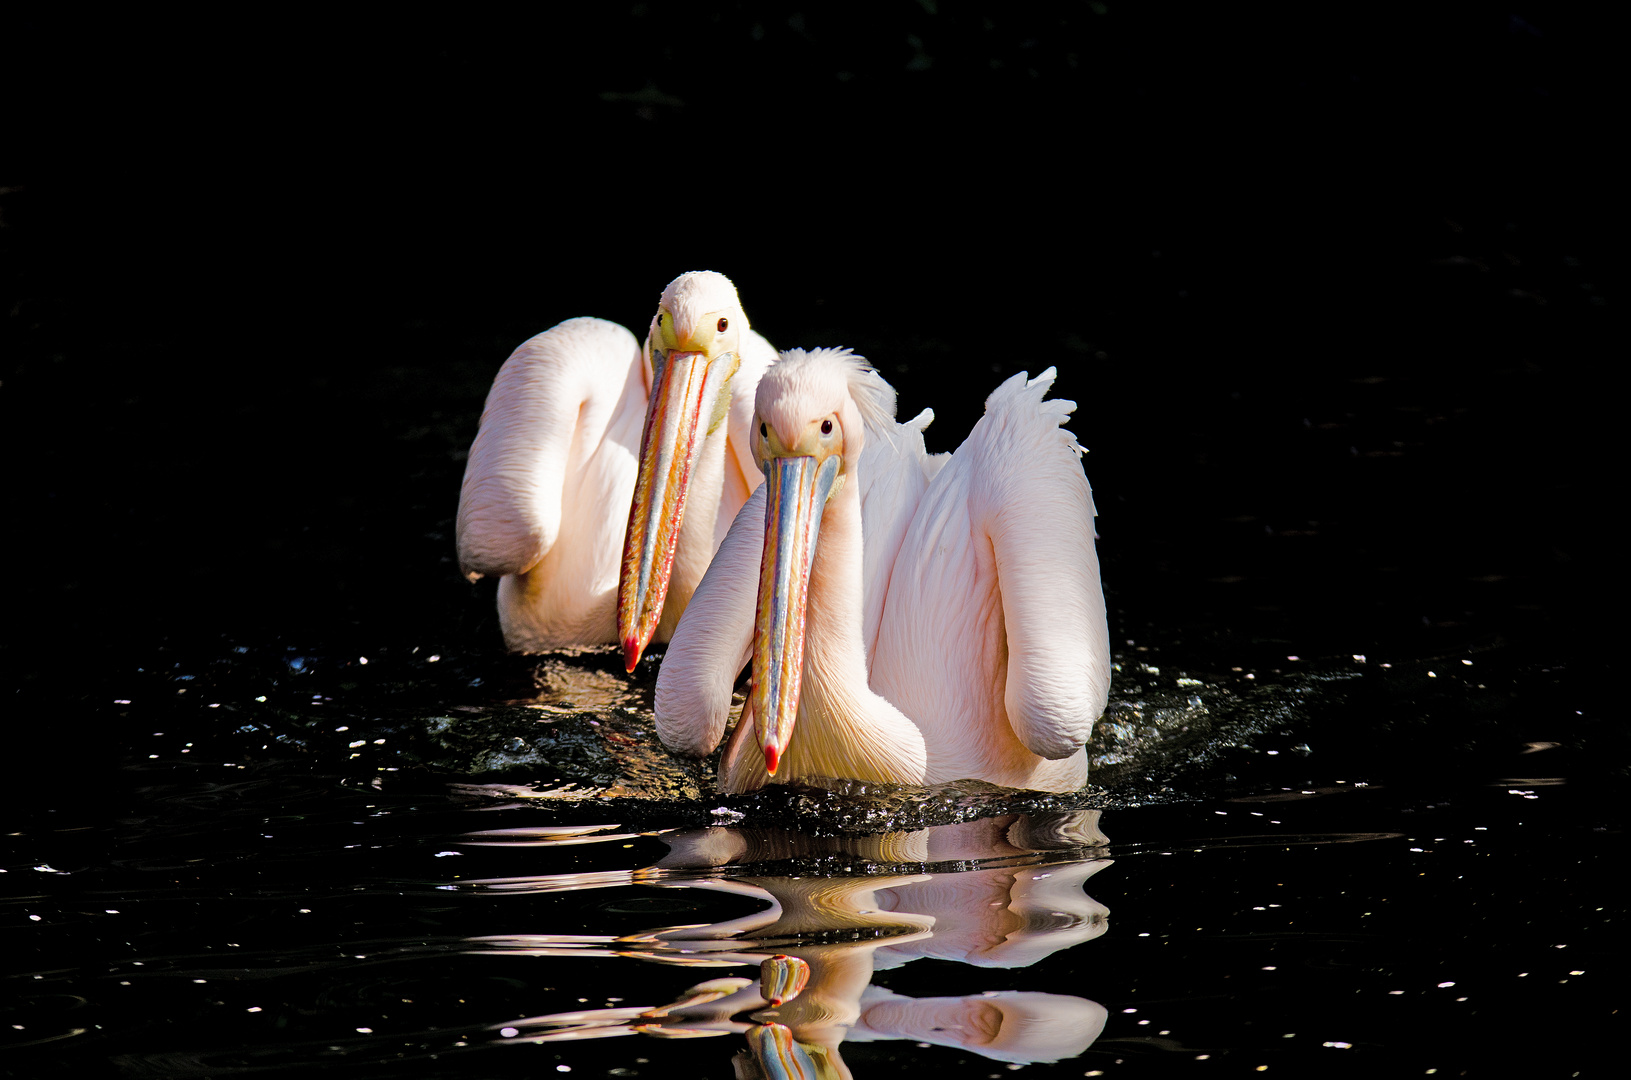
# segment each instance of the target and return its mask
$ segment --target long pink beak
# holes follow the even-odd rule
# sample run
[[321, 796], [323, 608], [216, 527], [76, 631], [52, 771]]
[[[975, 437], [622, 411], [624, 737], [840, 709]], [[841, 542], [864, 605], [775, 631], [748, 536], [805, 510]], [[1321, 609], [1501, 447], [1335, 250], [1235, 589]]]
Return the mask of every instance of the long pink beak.
[[707, 430], [711, 404], [722, 390], [734, 367], [734, 357], [727, 352], [709, 361], [702, 352], [676, 352], [665, 354], [653, 349], [655, 377], [643, 433], [636, 484], [627, 527], [618, 589], [617, 628], [627, 671], [632, 672], [657, 629], [669, 587], [673, 561], [682, 524], [692, 471]]
[[821, 460], [808, 456], [773, 458], [766, 470], [766, 533], [761, 568], [753, 643], [751, 703], [756, 734], [764, 752], [767, 772], [775, 776], [796, 722], [800, 692], [810, 571], [824, 508], [838, 475], [840, 459], [836, 454]]

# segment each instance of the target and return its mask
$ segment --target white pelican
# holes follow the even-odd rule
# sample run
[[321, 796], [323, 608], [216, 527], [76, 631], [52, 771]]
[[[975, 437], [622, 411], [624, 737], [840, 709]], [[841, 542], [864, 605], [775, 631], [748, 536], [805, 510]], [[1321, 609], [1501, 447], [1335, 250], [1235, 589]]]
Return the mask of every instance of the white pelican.
[[[458, 564], [468, 578], [499, 574], [498, 610], [505, 643], [513, 652], [541, 652], [565, 647], [622, 642], [629, 671], [652, 638], [667, 639], [735, 515], [762, 479], [749, 443], [754, 386], [776, 352], [749, 324], [730, 279], [706, 271], [683, 274], [664, 289], [643, 349], [625, 327], [597, 318], [572, 318], [524, 342], [506, 361], [494, 380], [466, 466], [457, 519]], [[637, 484], [643, 498], [630, 507]]]
[[[735, 521], [671, 641], [658, 681], [655, 704], [659, 735], [671, 749], [706, 755], [723, 736], [734, 676], [752, 656], [753, 688], [720, 770], [725, 791], [753, 790], [766, 782], [817, 776], [925, 785], [969, 777], [1019, 789], [1074, 790], [1087, 780], [1086, 741], [1107, 700], [1110, 672], [1107, 624], [1094, 542], [1092, 497], [1074, 437], [1063, 427], [1075, 403], [1043, 399], [1055, 373], [1010, 378], [988, 397], [985, 414], [955, 454], [930, 457], [922, 448], [923, 418], [893, 426], [894, 392], [860, 359], [843, 350], [792, 350], [763, 375], [757, 390], [752, 449], [767, 479]], [[750, 729], [764, 754], [742, 752]], [[875, 434], [892, 428], [894, 437], [878, 446]]]

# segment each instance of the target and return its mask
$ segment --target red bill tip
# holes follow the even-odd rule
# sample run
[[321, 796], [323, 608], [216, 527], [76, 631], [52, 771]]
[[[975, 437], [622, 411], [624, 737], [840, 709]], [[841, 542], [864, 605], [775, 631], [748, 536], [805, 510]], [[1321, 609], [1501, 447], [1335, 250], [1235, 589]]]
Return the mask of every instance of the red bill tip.
[[779, 763], [779, 750], [773, 745], [767, 745], [764, 749], [765, 761], [768, 774], [774, 776], [777, 770]]
[[641, 658], [642, 650], [637, 638], [631, 637], [623, 640], [622, 645], [625, 662], [626, 672], [632, 674]]

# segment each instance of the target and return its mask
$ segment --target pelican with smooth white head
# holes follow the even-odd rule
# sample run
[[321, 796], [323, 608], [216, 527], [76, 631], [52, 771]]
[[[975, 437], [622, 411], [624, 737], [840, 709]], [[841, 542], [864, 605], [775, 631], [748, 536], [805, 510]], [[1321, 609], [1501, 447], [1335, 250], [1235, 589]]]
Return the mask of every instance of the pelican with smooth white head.
[[[918, 784], [971, 778], [1023, 789], [1073, 790], [1087, 781], [1085, 743], [1107, 700], [1110, 672], [1107, 623], [1094, 543], [1092, 499], [1075, 438], [1063, 426], [1075, 403], [1044, 399], [1055, 373], [1012, 377], [993, 392], [968, 440], [951, 456], [929, 456], [922, 447], [923, 416], [905, 425], [880, 424], [874, 413], [893, 413], [894, 393], [862, 360], [843, 350], [792, 350], [760, 378], [752, 446], [767, 481], [739, 514], [673, 637], [656, 689], [658, 731], [670, 748], [707, 754], [722, 738], [732, 679], [751, 652], [751, 693], [722, 764], [721, 785], [730, 792], [811, 776]], [[880, 446], [874, 433], [892, 428], [891, 438]]]
[[457, 542], [460, 568], [470, 579], [499, 574], [498, 609], [505, 643], [513, 651], [528, 653], [609, 643], [621, 643], [629, 671], [652, 639], [666, 641], [736, 513], [762, 480], [748, 444], [757, 377], [776, 359], [771, 345], [751, 329], [732, 282], [721, 274], [703, 271], [680, 275], [664, 290], [643, 347], [620, 325], [596, 318], [569, 319], [519, 346], [495, 377], [467, 463], [458, 511]]

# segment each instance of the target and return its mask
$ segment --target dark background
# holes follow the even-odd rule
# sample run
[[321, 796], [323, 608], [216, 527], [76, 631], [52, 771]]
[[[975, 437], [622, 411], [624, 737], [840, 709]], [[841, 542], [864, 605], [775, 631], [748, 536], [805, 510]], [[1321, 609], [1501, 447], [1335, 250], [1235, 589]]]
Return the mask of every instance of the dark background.
[[931, 449], [954, 447], [1004, 373], [1056, 365], [1090, 457], [1114, 638], [1181, 651], [1221, 667], [1292, 654], [1409, 656], [1518, 640], [1591, 676], [1606, 658], [1607, 563], [1620, 292], [1617, 97], [1615, 39], [1579, 5], [1325, 6], [983, 5], [923, 2], [858, 6], [609, 4], [589, 13], [431, 20], [394, 12], [368, 24], [260, 13], [13, 23], [0, 50], [6, 116], [0, 164], [0, 423], [5, 433], [7, 663], [25, 680], [80, 679], [111, 657], [191, 640], [499, 648], [488, 597], [453, 573], [451, 524], [462, 462], [490, 377], [516, 343], [566, 317], [594, 313], [642, 330], [663, 285], [682, 270], [711, 267], [734, 277], [754, 325], [780, 346], [853, 345], [900, 387], [902, 416], [932, 405]]
[[[1624, 38], [1586, 6], [921, 3], [602, 5], [593, 13], [356, 18], [237, 7], [190, 16], [7, 13], [0, 24], [0, 495], [5, 543], [0, 656], [15, 907], [16, 1041], [91, 1029], [14, 1059], [61, 1073], [216, 1062], [399, 1076], [470, 1068], [401, 1058], [445, 1045], [442, 1036], [358, 1036], [376, 1010], [427, 1032], [558, 1008], [623, 981], [616, 964], [581, 970], [412, 953], [382, 969], [374, 946], [453, 934], [632, 926], [592, 889], [518, 913], [425, 891], [448, 876], [610, 868], [656, 848], [569, 847], [557, 862], [477, 847], [458, 869], [426, 862], [471, 826], [448, 781], [482, 773], [523, 733], [538, 740], [508, 778], [524, 783], [639, 766], [636, 717], [556, 716], [505, 708], [557, 662], [503, 658], [490, 591], [456, 576], [451, 528], [463, 462], [491, 376], [518, 342], [570, 315], [597, 314], [642, 330], [666, 281], [695, 267], [731, 274], [755, 325], [779, 346], [854, 345], [899, 387], [903, 415], [933, 406], [932, 448], [955, 446], [1003, 375], [1057, 365], [1099, 504], [1100, 551], [1120, 672], [1101, 733], [1159, 728], [1147, 754], [1094, 768], [1118, 865], [1089, 884], [1121, 927], [1085, 950], [1000, 978], [1106, 1001], [1120, 1025], [1073, 1069], [1175, 1070], [1172, 1053], [1141, 1057], [1131, 1007], [1244, 1069], [1268, 1061], [1354, 1076], [1541, 1059], [1535, 1076], [1589, 1065], [1618, 1000], [1595, 975], [1613, 970], [1627, 753], [1618, 683], [1624, 168]], [[715, 801], [616, 799], [618, 820], [655, 828], [710, 822]], [[914, 994], [1005, 985], [932, 960], [879, 981]], [[605, 820], [594, 799], [481, 814], [481, 826]], [[689, 1042], [587, 1049], [581, 1072], [630, 1052], [676, 1062]], [[575, 663], [638, 701], [651, 685], [598, 655]], [[806, 797], [767, 794], [751, 821], [808, 822]], [[279, 994], [275, 1030], [237, 1012]], [[482, 1057], [482, 1069], [538, 1072], [535, 1059]], [[1320, 1033], [1365, 1043], [1364, 1056], [1319, 1048]], [[879, 808], [844, 795], [827, 801], [874, 822]], [[891, 1068], [954, 1067], [904, 1052]]]

